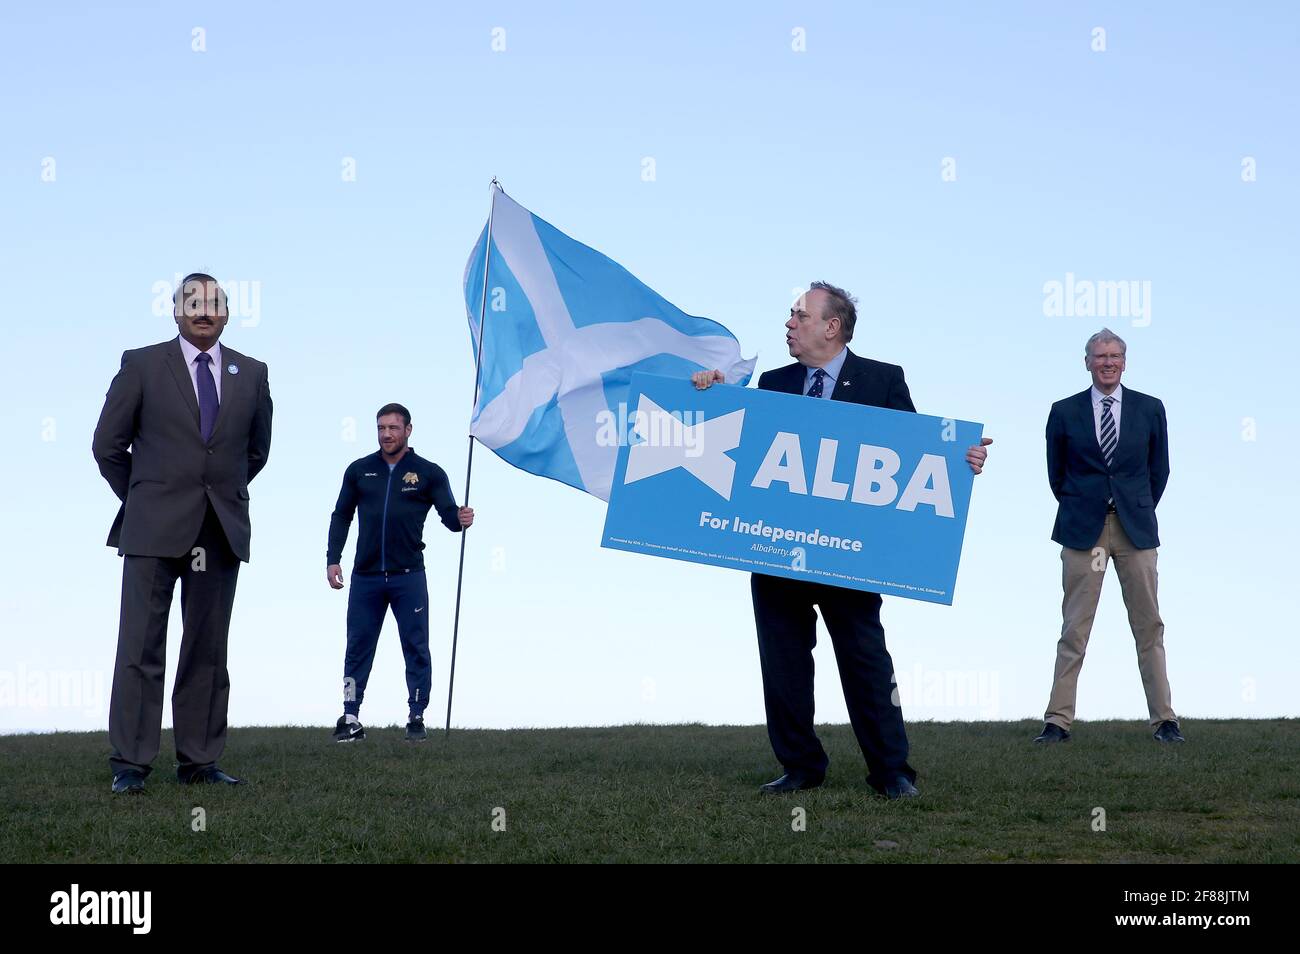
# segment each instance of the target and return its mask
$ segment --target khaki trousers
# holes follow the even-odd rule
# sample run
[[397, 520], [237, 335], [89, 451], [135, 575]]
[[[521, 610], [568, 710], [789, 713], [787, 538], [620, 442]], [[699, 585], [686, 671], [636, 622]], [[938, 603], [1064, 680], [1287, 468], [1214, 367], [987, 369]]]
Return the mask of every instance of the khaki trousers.
[[1155, 727], [1164, 721], [1177, 719], [1172, 708], [1163, 641], [1164, 625], [1159, 614], [1157, 594], [1157, 549], [1135, 549], [1116, 514], [1108, 514], [1102, 533], [1093, 551], [1062, 548], [1063, 621], [1050, 700], [1044, 720], [1068, 731], [1075, 715], [1077, 683], [1100, 596], [1107, 566], [1113, 558], [1136, 646], [1139, 668], [1148, 704], [1150, 724]]

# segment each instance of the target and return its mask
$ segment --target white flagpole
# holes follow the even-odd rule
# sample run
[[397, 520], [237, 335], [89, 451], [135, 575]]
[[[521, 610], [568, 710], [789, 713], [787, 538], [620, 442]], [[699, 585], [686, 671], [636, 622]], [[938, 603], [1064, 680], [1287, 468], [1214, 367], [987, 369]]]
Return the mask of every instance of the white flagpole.
[[[499, 181], [494, 176], [490, 185], [491, 200], [486, 235], [484, 257], [484, 270], [476, 350], [476, 365], [474, 399], [471, 411], [471, 420], [478, 403], [481, 385], [481, 371], [483, 359], [482, 345], [485, 328], [485, 315], [492, 233], [492, 226], [496, 195], [501, 189]], [[453, 630], [453, 642], [450, 665], [445, 737], [449, 737], [451, 718], [463, 578], [465, 552], [468, 527], [462, 531]], [[469, 506], [470, 487], [474, 442], [471, 434], [469, 440], [465, 491], [462, 506]]]

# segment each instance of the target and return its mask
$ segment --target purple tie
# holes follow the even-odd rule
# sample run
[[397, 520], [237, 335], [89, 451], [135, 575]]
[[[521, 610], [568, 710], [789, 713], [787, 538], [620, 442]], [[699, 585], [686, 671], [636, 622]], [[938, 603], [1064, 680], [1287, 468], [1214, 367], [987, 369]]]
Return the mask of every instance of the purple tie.
[[219, 403], [214, 379], [210, 368], [211, 356], [204, 351], [195, 356], [198, 363], [196, 378], [200, 415], [200, 424], [203, 441], [208, 443], [213, 430], [219, 407]]

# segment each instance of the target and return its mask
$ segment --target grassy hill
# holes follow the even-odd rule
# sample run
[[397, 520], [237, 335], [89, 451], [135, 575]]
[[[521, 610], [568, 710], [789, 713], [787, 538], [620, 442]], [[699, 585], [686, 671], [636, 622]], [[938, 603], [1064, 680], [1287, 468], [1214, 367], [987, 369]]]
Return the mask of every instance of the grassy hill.
[[[1041, 749], [1029, 743], [1038, 723], [916, 723], [908, 725], [921, 799], [892, 803], [872, 797], [850, 729], [841, 725], [819, 729], [833, 761], [823, 789], [777, 797], [759, 795], [757, 786], [777, 773], [763, 727], [649, 726], [496, 731], [461, 729], [419, 745], [404, 742], [400, 728], [369, 728], [365, 743], [336, 745], [325, 728], [233, 728], [222, 766], [251, 783], [238, 788], [179, 786], [175, 780], [169, 732], [143, 797], [110, 796], [106, 733], [0, 736], [0, 862], [604, 862], [608, 861], [793, 862], [1282, 862], [1300, 859], [1300, 720], [1185, 722], [1186, 746], [1160, 747], [1141, 723], [1081, 722], [1071, 743]], [[1106, 831], [1093, 831], [1094, 808], [1105, 809]], [[805, 810], [806, 831], [791, 830], [796, 808]], [[193, 831], [194, 808], [204, 809], [206, 831]], [[494, 809], [504, 809], [505, 831], [493, 830]]]

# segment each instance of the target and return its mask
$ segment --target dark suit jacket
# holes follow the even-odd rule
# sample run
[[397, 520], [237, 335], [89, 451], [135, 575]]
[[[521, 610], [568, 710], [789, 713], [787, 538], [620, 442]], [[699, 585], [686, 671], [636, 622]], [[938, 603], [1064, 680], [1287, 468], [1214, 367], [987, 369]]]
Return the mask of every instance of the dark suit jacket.
[[199, 533], [210, 500], [233, 551], [242, 562], [250, 559], [249, 482], [266, 465], [271, 439], [272, 408], [266, 365], [222, 345], [220, 405], [212, 436], [206, 444], [201, 438], [199, 406], [178, 339], [123, 353], [120, 370], [111, 382], [93, 439], [93, 453], [102, 474], [122, 503], [106, 542], [123, 554], [159, 557], [187, 556]]
[[[902, 368], [898, 366], [861, 357], [849, 350], [831, 394], [831, 399], [910, 412], [915, 412]], [[807, 367], [797, 362], [764, 373], [759, 377], [758, 388], [794, 394], [802, 394], [806, 379]]]
[[1047, 463], [1050, 486], [1059, 504], [1052, 539], [1069, 549], [1091, 549], [1096, 545], [1104, 526], [1108, 499], [1113, 498], [1120, 523], [1135, 547], [1148, 550], [1159, 546], [1156, 510], [1170, 475], [1166, 414], [1162, 401], [1124, 386], [1118, 440], [1111, 468], [1107, 467], [1098, 442], [1089, 389], [1053, 404], [1046, 427]]

